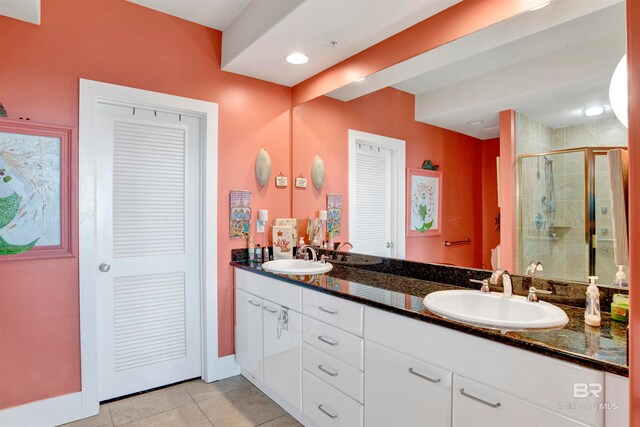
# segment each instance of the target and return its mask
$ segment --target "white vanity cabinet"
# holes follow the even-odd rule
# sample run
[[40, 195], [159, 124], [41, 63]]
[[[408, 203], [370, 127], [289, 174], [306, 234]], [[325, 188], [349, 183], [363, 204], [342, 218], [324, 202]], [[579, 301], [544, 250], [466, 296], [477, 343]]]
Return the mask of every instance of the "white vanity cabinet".
[[366, 374], [365, 393], [365, 425], [374, 427], [403, 426], [451, 426], [451, 395], [452, 373], [448, 371], [371, 342], [365, 343], [365, 370]]
[[263, 381], [263, 315], [262, 300], [263, 299], [236, 288], [236, 319], [235, 342], [236, 362], [244, 369], [255, 379], [261, 382]]

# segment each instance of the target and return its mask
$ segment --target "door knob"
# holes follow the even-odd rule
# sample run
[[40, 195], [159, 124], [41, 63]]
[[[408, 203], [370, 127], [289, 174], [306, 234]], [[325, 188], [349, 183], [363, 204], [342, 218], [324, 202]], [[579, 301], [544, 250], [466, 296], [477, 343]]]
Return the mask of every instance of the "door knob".
[[389, 248], [391, 247], [391, 243], [390, 242], [386, 242], [386, 247]]
[[106, 263], [101, 263], [98, 268], [99, 268], [99, 271], [105, 273], [109, 271], [111, 267], [110, 264]]

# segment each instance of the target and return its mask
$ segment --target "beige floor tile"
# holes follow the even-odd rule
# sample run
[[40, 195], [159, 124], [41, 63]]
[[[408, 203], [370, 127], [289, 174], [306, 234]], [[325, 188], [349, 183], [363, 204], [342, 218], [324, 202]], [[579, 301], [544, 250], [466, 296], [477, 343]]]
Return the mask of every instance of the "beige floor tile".
[[300, 427], [303, 425], [290, 415], [288, 414], [270, 421], [260, 425], [260, 427]]
[[286, 414], [284, 410], [260, 391], [253, 386], [248, 386], [208, 399], [198, 402], [197, 403], [208, 418], [217, 427], [225, 427], [229, 426], [238, 427], [253, 427], [279, 417]]
[[145, 418], [126, 424], [126, 427], [211, 427], [211, 424], [207, 418], [198, 407], [195, 403]]
[[201, 380], [197, 380], [184, 384], [187, 391], [196, 402], [214, 397], [215, 396], [244, 387], [251, 385], [252, 384], [240, 375], [239, 375], [211, 383], [206, 383]]
[[133, 421], [151, 416], [187, 405], [192, 404], [193, 400], [187, 391], [184, 384], [174, 386], [122, 400], [113, 402], [108, 405], [114, 425], [122, 425]]
[[104, 405], [100, 406], [99, 414], [95, 416], [83, 419], [70, 423], [64, 425], [64, 427], [111, 427], [113, 426], [109, 409]]

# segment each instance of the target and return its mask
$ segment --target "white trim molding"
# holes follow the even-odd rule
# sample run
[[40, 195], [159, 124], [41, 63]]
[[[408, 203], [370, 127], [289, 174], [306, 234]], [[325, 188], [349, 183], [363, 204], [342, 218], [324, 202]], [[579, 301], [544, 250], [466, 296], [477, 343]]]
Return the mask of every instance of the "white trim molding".
[[218, 351], [217, 282], [217, 201], [218, 105], [214, 103], [127, 87], [80, 79], [80, 91], [79, 110], [80, 115], [79, 138], [79, 235], [80, 321], [82, 394], [80, 418], [88, 417], [98, 413], [97, 352], [97, 305], [95, 284], [97, 268], [96, 251], [96, 182], [95, 175], [97, 160], [95, 131], [98, 104], [103, 103], [170, 112], [176, 114], [196, 116], [201, 118], [201, 134], [203, 138], [201, 146], [202, 174], [201, 192], [203, 211], [201, 218], [204, 238], [201, 257], [202, 281], [201, 295], [202, 313], [202, 379], [208, 383], [220, 378]]
[[391, 169], [393, 195], [392, 206], [392, 240], [394, 244], [392, 257], [404, 259], [406, 243], [405, 236], [405, 224], [406, 220], [405, 213], [406, 208], [405, 191], [406, 145], [404, 140], [348, 129], [348, 160], [349, 182], [349, 212], [348, 219], [350, 235], [356, 228], [354, 210], [356, 203], [356, 193], [352, 190], [355, 177], [356, 146], [358, 141], [374, 146], [391, 150], [392, 154]]
[[85, 417], [83, 412], [82, 395], [81, 391], [76, 393], [45, 399], [6, 409], [0, 411], [0, 426], [15, 427], [41, 427], [54, 426], [67, 423]]
[[219, 380], [223, 379], [238, 375], [241, 373], [241, 368], [237, 363], [235, 359], [235, 354], [225, 356], [219, 358], [218, 368], [219, 367]]

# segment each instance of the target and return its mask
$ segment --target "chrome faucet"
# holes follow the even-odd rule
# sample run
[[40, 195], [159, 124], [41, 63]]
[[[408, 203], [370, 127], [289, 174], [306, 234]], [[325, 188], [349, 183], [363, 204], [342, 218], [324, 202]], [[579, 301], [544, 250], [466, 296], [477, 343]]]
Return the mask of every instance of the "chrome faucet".
[[350, 249], [353, 249], [353, 245], [349, 242], [343, 242], [338, 246], [337, 251], [341, 251], [342, 249], [343, 248], [348, 245]]
[[297, 248], [296, 258], [299, 259], [309, 260], [309, 252], [311, 255], [311, 261], [316, 262], [317, 260], [317, 254], [315, 249], [310, 245], [304, 244]]
[[537, 260], [532, 260], [534, 261], [531, 261], [526, 269], [525, 275], [530, 277], [533, 279], [535, 276], [537, 271], [543, 271], [544, 269], [542, 262]]
[[490, 279], [490, 284], [496, 285], [502, 277], [503, 289], [503, 297], [507, 298], [511, 298], [513, 295], [513, 289], [512, 282], [510, 274], [507, 270], [503, 269], [496, 269], [493, 273]]

